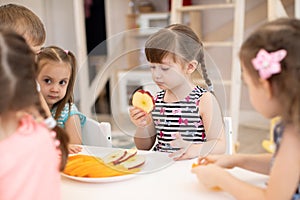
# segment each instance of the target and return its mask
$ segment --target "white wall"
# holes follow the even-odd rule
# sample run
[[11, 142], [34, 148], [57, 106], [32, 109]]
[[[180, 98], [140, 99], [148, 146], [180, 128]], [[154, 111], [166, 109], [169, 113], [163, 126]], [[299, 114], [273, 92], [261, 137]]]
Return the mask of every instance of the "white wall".
[[0, 5], [10, 3], [14, 3], [22, 5], [28, 8], [33, 11], [36, 15], [40, 17], [45, 26], [46, 30], [46, 41], [45, 45], [52, 45], [54, 44], [63, 48], [68, 49], [76, 54], [75, 37], [75, 32], [73, 14], [73, 0], [52, 0], [48, 1], [34, 0], [1, 0]]
[[[51, 45], [55, 45], [60, 47], [71, 51], [77, 56], [79, 50], [76, 44], [75, 24], [74, 17], [74, 13], [73, 0], [48, 0], [44, 1], [38, 0], [1, 0], [0, 5], [11, 3], [23, 5], [31, 10], [41, 19], [44, 24], [46, 31], [46, 41], [44, 45], [45, 46]], [[79, 94], [78, 96], [79, 90], [77, 85], [75, 91], [75, 101], [79, 101]], [[79, 63], [83, 62], [77, 59]]]

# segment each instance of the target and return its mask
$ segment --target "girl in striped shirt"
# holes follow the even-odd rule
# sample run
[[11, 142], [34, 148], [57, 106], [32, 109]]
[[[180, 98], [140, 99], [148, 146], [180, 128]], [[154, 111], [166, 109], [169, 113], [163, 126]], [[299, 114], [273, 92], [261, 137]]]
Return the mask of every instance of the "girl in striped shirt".
[[[205, 66], [203, 45], [197, 36], [189, 27], [179, 24], [175, 24], [167, 27], [150, 36], [145, 45], [145, 51], [148, 62], [149, 60], [153, 80], [161, 90], [157, 95], [155, 99], [155, 108], [151, 113], [147, 114], [140, 109], [135, 107], [130, 109], [130, 117], [132, 121], [137, 127], [134, 139], [137, 149], [150, 150], [152, 147], [155, 151], [168, 152], [175, 160], [188, 159], [209, 153], [224, 153], [225, 147], [224, 129], [221, 111], [217, 101], [212, 91], [212, 84], [207, 75]], [[203, 77], [207, 86], [206, 88], [199, 86], [199, 74]]]

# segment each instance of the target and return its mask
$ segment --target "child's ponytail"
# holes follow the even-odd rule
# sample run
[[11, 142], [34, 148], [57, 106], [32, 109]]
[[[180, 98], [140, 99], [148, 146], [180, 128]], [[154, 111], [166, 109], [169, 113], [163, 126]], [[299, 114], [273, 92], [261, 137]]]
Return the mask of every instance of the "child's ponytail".
[[68, 156], [68, 146], [69, 138], [65, 130], [64, 130], [56, 125], [56, 123], [52, 124], [51, 125], [52, 120], [54, 122], [56, 121], [51, 117], [53, 116], [47, 117], [46, 113], [42, 107], [40, 101], [37, 101], [36, 103], [36, 107], [37, 107], [40, 114], [45, 120], [52, 118], [50, 121], [50, 124], [48, 123], [45, 124], [48, 125], [48, 128], [51, 129], [56, 132], [56, 134], [55, 139], [59, 141], [59, 143], [58, 147], [61, 153], [61, 161], [59, 169], [62, 172], [66, 164]]
[[212, 94], [214, 91], [213, 85], [211, 81], [208, 76], [205, 63], [203, 58], [202, 60], [201, 58], [200, 63], [200, 65], [203, 79], [204, 79], [208, 89]]

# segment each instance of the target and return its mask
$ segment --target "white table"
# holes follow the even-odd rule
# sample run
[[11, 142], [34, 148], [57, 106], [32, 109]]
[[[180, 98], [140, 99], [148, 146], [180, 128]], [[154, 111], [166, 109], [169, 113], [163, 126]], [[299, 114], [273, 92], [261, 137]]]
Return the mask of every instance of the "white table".
[[[234, 199], [232, 196], [224, 192], [216, 192], [205, 189], [198, 181], [195, 175], [191, 173], [191, 168], [192, 164], [196, 160], [190, 160], [173, 162], [168, 158], [166, 154], [154, 152], [149, 152], [139, 151], [138, 154], [144, 154], [146, 158], [146, 162], [142, 171], [147, 171], [147, 172], [133, 177], [129, 179], [115, 182], [94, 183], [82, 182], [63, 177], [61, 182], [62, 198], [64, 200], [79, 200], [120, 199], [125, 200], [144, 199], [142, 200], [168, 199], [172, 200], [176, 199], [180, 200], [185, 199], [189, 200], [196, 199], [214, 199], [218, 200], [227, 199]], [[235, 168], [228, 171], [235, 176], [250, 183], [261, 186], [264, 186], [268, 178], [267, 176], [255, 173], [238, 168]], [[112, 151], [112, 149], [97, 147], [85, 147], [83, 153], [88, 152], [98, 156], [103, 156], [104, 153]]]

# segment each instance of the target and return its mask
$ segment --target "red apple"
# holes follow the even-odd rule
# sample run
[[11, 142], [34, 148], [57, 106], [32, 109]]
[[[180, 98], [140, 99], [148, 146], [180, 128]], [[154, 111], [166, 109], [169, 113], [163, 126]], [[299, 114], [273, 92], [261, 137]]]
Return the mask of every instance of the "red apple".
[[137, 90], [133, 95], [132, 101], [132, 105], [136, 107], [141, 109], [147, 113], [150, 113], [154, 108], [155, 103], [153, 98], [150, 92], [143, 90]]

